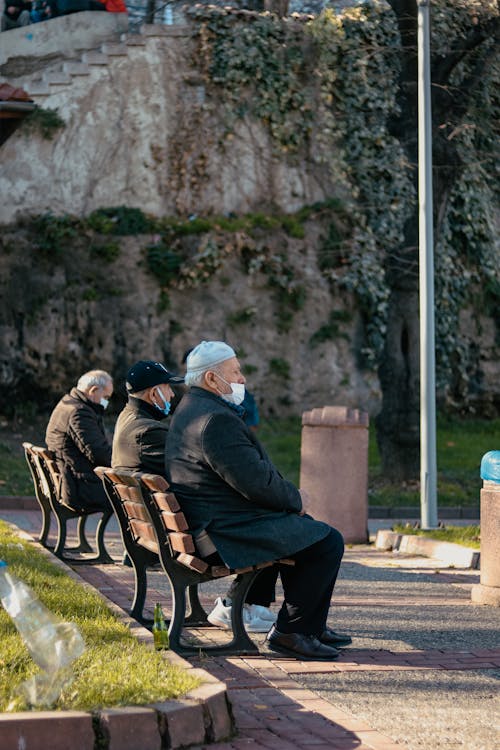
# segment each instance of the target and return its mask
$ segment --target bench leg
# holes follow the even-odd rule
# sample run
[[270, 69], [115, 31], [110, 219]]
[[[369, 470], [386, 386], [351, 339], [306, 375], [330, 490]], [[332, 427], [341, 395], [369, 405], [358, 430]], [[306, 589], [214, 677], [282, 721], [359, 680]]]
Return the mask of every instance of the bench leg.
[[180, 638], [184, 620], [186, 605], [186, 589], [191, 587], [179, 583], [174, 587], [171, 582], [173, 593], [173, 614], [169, 630], [171, 648], [179, 654], [192, 655], [202, 652], [213, 655], [250, 655], [259, 653], [258, 648], [255, 643], [251, 640], [244, 627], [243, 620], [243, 606], [250, 586], [260, 571], [251, 571], [241, 575], [241, 579], [235, 589], [232, 599], [232, 613], [231, 611], [233, 636], [232, 640], [227, 644], [211, 646], [206, 646], [202, 644], [189, 646], [180, 642]]
[[[180, 643], [180, 639], [184, 623], [186, 608], [186, 587], [183, 585], [174, 586], [170, 580], [172, 592], [172, 616], [169, 625], [169, 630], [170, 648], [177, 653], [184, 653], [184, 648]], [[195, 649], [195, 653], [200, 649]]]
[[[96, 546], [98, 554], [93, 557], [85, 557], [77, 558], [63, 555], [67, 532], [66, 529], [67, 519], [61, 514], [56, 516], [58, 522], [59, 532], [57, 544], [54, 553], [61, 559], [69, 564], [74, 565], [114, 564], [114, 561], [108, 553], [104, 544], [104, 535], [107, 524], [113, 515], [113, 511], [110, 510], [103, 513], [97, 525], [96, 534]], [[82, 552], [80, 546], [66, 549], [66, 553]], [[78, 522], [78, 529], [80, 529], [88, 516], [80, 516]], [[90, 552], [92, 549], [89, 544]]]
[[87, 516], [82, 516], [78, 519], [77, 526], [77, 533], [79, 542], [78, 546], [72, 548], [72, 551], [76, 551], [84, 553], [88, 553], [94, 551], [86, 538], [85, 527]]
[[63, 553], [66, 541], [67, 527], [67, 520], [64, 518], [56, 514], [57, 528], [57, 539], [56, 544], [53, 551], [55, 556], [64, 559]]
[[124, 545], [129, 558], [131, 562], [134, 573], [134, 597], [130, 611], [130, 615], [139, 622], [147, 627], [153, 626], [153, 619], [145, 618], [143, 613], [147, 590], [147, 571], [148, 567], [152, 566], [158, 558], [155, 554], [146, 550], [142, 550], [134, 545]]
[[189, 604], [189, 608], [190, 612], [189, 616], [185, 617], [185, 625], [189, 625], [193, 627], [197, 626], [212, 627], [207, 618], [207, 614], [200, 602], [198, 592], [198, 584], [188, 585], [187, 596]]
[[147, 589], [147, 577], [146, 568], [142, 566], [139, 566], [133, 563], [132, 565], [134, 572], [134, 597], [130, 611], [130, 615], [135, 619], [142, 622], [143, 620], [143, 612]]
[[107, 525], [113, 515], [113, 511], [112, 510], [104, 512], [98, 523], [96, 531], [96, 547], [98, 554], [95, 559], [95, 563], [104, 564], [114, 564], [114, 561], [106, 550], [104, 542], [104, 536]]
[[40, 504], [42, 515], [42, 527], [38, 537], [38, 541], [45, 547], [49, 549], [53, 549], [52, 546], [47, 544], [47, 541], [50, 530], [51, 518], [51, 507]]

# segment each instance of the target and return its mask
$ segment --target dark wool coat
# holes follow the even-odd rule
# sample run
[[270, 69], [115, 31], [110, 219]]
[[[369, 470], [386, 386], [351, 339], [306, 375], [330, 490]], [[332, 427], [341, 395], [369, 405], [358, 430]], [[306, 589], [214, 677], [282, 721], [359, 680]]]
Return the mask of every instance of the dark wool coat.
[[167, 478], [180, 503], [195, 536], [205, 529], [228, 567], [241, 567], [293, 554], [324, 538], [329, 532], [330, 526], [306, 516], [297, 515], [302, 507], [300, 493], [294, 485], [282, 477], [255, 436], [232, 406], [216, 395], [202, 388], [192, 387], [182, 399], [172, 418], [166, 446], [166, 462]]
[[165, 447], [168, 429], [164, 414], [153, 405], [133, 396], [129, 396], [129, 401], [119, 416], [116, 424], [113, 440], [111, 464], [113, 468], [120, 469], [143, 471], [165, 476]]
[[103, 421], [104, 408], [87, 398], [83, 392], [73, 388], [70, 393], [63, 397], [56, 406], [50, 418], [46, 432], [46, 443], [49, 449], [55, 453], [62, 479], [61, 488], [61, 498], [62, 502], [76, 509], [104, 508], [110, 506], [101, 481], [93, 471], [96, 466], [110, 466], [111, 458], [111, 445], [106, 436]]

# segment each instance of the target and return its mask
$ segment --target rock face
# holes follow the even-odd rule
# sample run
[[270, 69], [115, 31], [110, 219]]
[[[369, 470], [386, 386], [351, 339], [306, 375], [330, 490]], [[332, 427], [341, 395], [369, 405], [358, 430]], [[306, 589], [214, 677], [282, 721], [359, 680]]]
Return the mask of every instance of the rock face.
[[[179, 372], [184, 351], [206, 337], [227, 340], [237, 349], [262, 414], [294, 414], [325, 405], [345, 405], [376, 414], [381, 401], [377, 376], [361, 368], [359, 354], [364, 347], [362, 318], [352, 295], [338, 291], [320, 273], [317, 254], [329, 227], [319, 221], [306, 222], [304, 239], [295, 239], [282, 231], [262, 231], [256, 242], [266, 262], [249, 269], [234, 238], [217, 237], [216, 242], [229, 245], [226, 255], [199, 284], [174, 285], [166, 291], [147, 267], [145, 247], [156, 240], [152, 235], [120, 238], [117, 258], [107, 261], [93, 246], [95, 238], [81, 229], [61, 236], [57, 252], [47, 252], [42, 231], [36, 231], [29, 215], [52, 214], [86, 217], [94, 210], [113, 206], [138, 207], [156, 217], [291, 212], [336, 194], [336, 181], [309, 152], [294, 160], [276, 154], [265, 129], [255, 122], [241, 120], [228, 137], [221, 138], [218, 106], [193, 62], [190, 26], [142, 26], [142, 33], [121, 35], [117, 20], [104, 43], [101, 28], [94, 34], [92, 17], [106, 15], [80, 13], [29, 27], [30, 41], [22, 29], [10, 31], [0, 58], [0, 76], [25, 89], [44, 109], [57, 109], [66, 124], [48, 141], [39, 134], [16, 132], [1, 148], [0, 191], [0, 347], [0, 413], [37, 405], [48, 408], [88, 369], [99, 366], [112, 372], [120, 392], [127, 368], [139, 358], [157, 358]], [[493, 321], [476, 317], [467, 338], [474, 342], [481, 327], [481, 389], [498, 400], [500, 377]], [[284, 256], [294, 284], [301, 286], [301, 309], [283, 300], [265, 268]], [[470, 329], [469, 317], [459, 323]]]
[[[358, 406], [373, 413], [380, 402], [376, 375], [360, 372], [355, 360], [361, 337], [361, 325], [351, 297], [332, 297], [328, 284], [315, 270], [318, 227], [311, 225], [304, 240], [292, 239], [279, 232], [266, 237], [266, 245], [277, 251], [286, 250], [288, 264], [299, 274], [305, 301], [300, 313], [290, 312], [290, 329], [280, 332], [280, 307], [267, 275], [261, 271], [248, 274], [237, 250], [229, 253], [221, 266], [206, 282], [194, 288], [168, 290], [169, 306], [161, 310], [161, 286], [145, 265], [144, 247], [152, 238], [148, 236], [122, 238], [120, 256], [112, 263], [97, 262], [88, 247], [88, 241], [83, 235], [58, 259], [48, 259], [35, 249], [32, 235], [21, 229], [3, 236], [13, 250], [1, 254], [0, 355], [0, 413], [11, 410], [17, 404], [34, 402], [50, 406], [85, 370], [95, 367], [107, 369], [115, 376], [117, 389], [123, 396], [124, 376], [129, 366], [141, 357], [162, 360], [168, 367], [181, 373], [183, 352], [203, 339], [225, 339], [237, 349], [248, 379], [248, 387], [255, 393], [262, 414], [297, 414], [310, 407], [339, 403]], [[337, 334], [314, 345], [310, 338], [326, 323], [331, 309], [347, 312]]]
[[[110, 41], [92, 40], [92, 24], [83, 13], [32, 26], [31, 57], [6, 52], [0, 69], [46, 109], [57, 109], [66, 125], [49, 141], [34, 133], [13, 135], [2, 149], [0, 221], [4, 224], [2, 268], [0, 410], [10, 409], [15, 401], [52, 403], [85, 370], [95, 366], [110, 370], [121, 384], [128, 366], [139, 358], [157, 358], [180, 370], [183, 352], [204, 338], [227, 339], [238, 349], [263, 413], [300, 413], [303, 409], [338, 401], [374, 412], [379, 396], [376, 376], [360, 374], [354, 359], [360, 323], [351, 298], [333, 299], [328, 283], [319, 275], [316, 250], [319, 227], [310, 226], [306, 240], [293, 240], [282, 232], [262, 240], [269, 254], [286, 254], [304, 288], [305, 306], [285, 330], [279, 331], [279, 305], [265, 273], [247, 274], [238, 255], [230, 253], [221, 268], [197, 288], [169, 290], [169, 309], [160, 311], [161, 290], [157, 280], [145, 269], [143, 249], [152, 237], [124, 238], [118, 260], [108, 266], [90, 252], [85, 236], [68, 243], [56, 256], [40, 252], [40, 239], [31, 229], [21, 230], [14, 223], [47, 212], [85, 216], [105, 206], [138, 207], [155, 216], [242, 213], [258, 210], [291, 212], [332, 195], [332, 185], [314, 159], [289, 160], [275, 155], [267, 133], [256, 123], [243, 120], [222, 143], [216, 125], [217, 103], [207, 98], [203, 79], [191, 64], [190, 27], [144, 26], [141, 34], [112, 35]], [[329, 340], [312, 349], [310, 338], [327, 320], [331, 309], [349, 310], [350, 321], [336, 340]], [[58, 50], [57, 36], [64, 33], [65, 45]]]
[[57, 57], [46, 39], [33, 47], [37, 62], [31, 69], [24, 58], [11, 57], [0, 69], [20, 85], [45, 109], [56, 109], [66, 124], [50, 141], [32, 133], [15, 135], [4, 145], [2, 154], [0, 222], [7, 223], [27, 214], [48, 212], [85, 215], [100, 207], [112, 205], [136, 206], [158, 216], [176, 213], [244, 212], [273, 204], [287, 212], [324, 198], [332, 188], [319, 166], [302, 160], [297, 164], [275, 156], [267, 133], [254, 122], [244, 121], [221, 143], [220, 127], [216, 127], [218, 102], [207, 98], [203, 80], [190, 64], [192, 27], [184, 26], [142, 26], [142, 34], [124, 34], [121, 43], [96, 41], [97, 48], [68, 58], [67, 37], [73, 33], [80, 46], [84, 43], [68, 16], [31, 27], [35, 36], [40, 25], [46, 35], [48, 26], [57, 34], [56, 24], [64, 22], [65, 48]]

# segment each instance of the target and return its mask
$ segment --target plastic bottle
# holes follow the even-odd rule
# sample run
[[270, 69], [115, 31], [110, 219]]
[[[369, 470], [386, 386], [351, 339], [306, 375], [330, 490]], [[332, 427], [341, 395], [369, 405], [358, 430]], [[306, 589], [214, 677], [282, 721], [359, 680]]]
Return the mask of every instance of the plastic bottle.
[[160, 603], [156, 603], [154, 611], [154, 618], [152, 630], [153, 634], [154, 644], [156, 650], [165, 650], [169, 648], [169, 635], [167, 626], [163, 614]]
[[84, 652], [85, 647], [83, 639], [75, 623], [61, 621], [40, 602], [31, 588], [9, 571], [7, 564], [0, 559], [0, 601], [11, 618], [24, 641], [35, 663], [48, 673], [53, 673], [66, 667]]

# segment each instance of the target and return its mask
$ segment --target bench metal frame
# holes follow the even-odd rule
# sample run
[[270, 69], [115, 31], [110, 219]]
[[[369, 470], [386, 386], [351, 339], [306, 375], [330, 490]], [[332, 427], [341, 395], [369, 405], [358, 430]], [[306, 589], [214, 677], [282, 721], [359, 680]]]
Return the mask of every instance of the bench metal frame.
[[[52, 550], [55, 555], [62, 560], [73, 565], [84, 564], [110, 564], [115, 563], [106, 550], [104, 542], [104, 535], [107, 525], [113, 514], [113, 510], [101, 511], [97, 510], [85, 511], [78, 511], [60, 502], [59, 497], [60, 475], [58, 471], [54, 454], [46, 448], [25, 442], [23, 446], [27, 463], [32, 477], [36, 497], [42, 513], [42, 526], [39, 536], [39, 542], [47, 548]], [[94, 551], [86, 538], [85, 527], [88, 516], [100, 512], [101, 517], [97, 525], [95, 540], [97, 555], [93, 557], [79, 558], [67, 557], [63, 552], [76, 553], [89, 553]], [[66, 548], [67, 526], [68, 520], [78, 519], [77, 524], [78, 546]], [[54, 547], [48, 545], [47, 541], [50, 529], [52, 512], [56, 520], [57, 528], [57, 539]]]
[[[293, 564], [290, 560], [273, 561], [243, 569], [230, 569], [223, 565], [210, 565], [197, 556], [196, 548], [185, 518], [175, 497], [169, 490], [165, 479], [157, 475], [98, 467], [95, 471], [100, 476], [119, 523], [124, 546], [131, 561], [135, 576], [135, 586], [134, 597], [130, 614], [142, 623], [150, 625], [150, 621], [145, 620], [143, 610], [147, 592], [147, 570], [159, 561], [171, 587], [172, 595], [172, 609], [169, 624], [170, 645], [173, 650], [181, 654], [195, 654], [201, 651], [213, 654], [249, 655], [258, 653], [258, 648], [246, 632], [243, 621], [243, 608], [249, 588], [263, 568], [276, 563]], [[239, 573], [239, 579], [232, 597], [231, 620], [233, 638], [224, 645], [189, 645], [182, 640], [182, 631], [185, 626], [196, 627], [212, 627], [200, 602], [198, 594], [198, 586], [203, 583]]]

